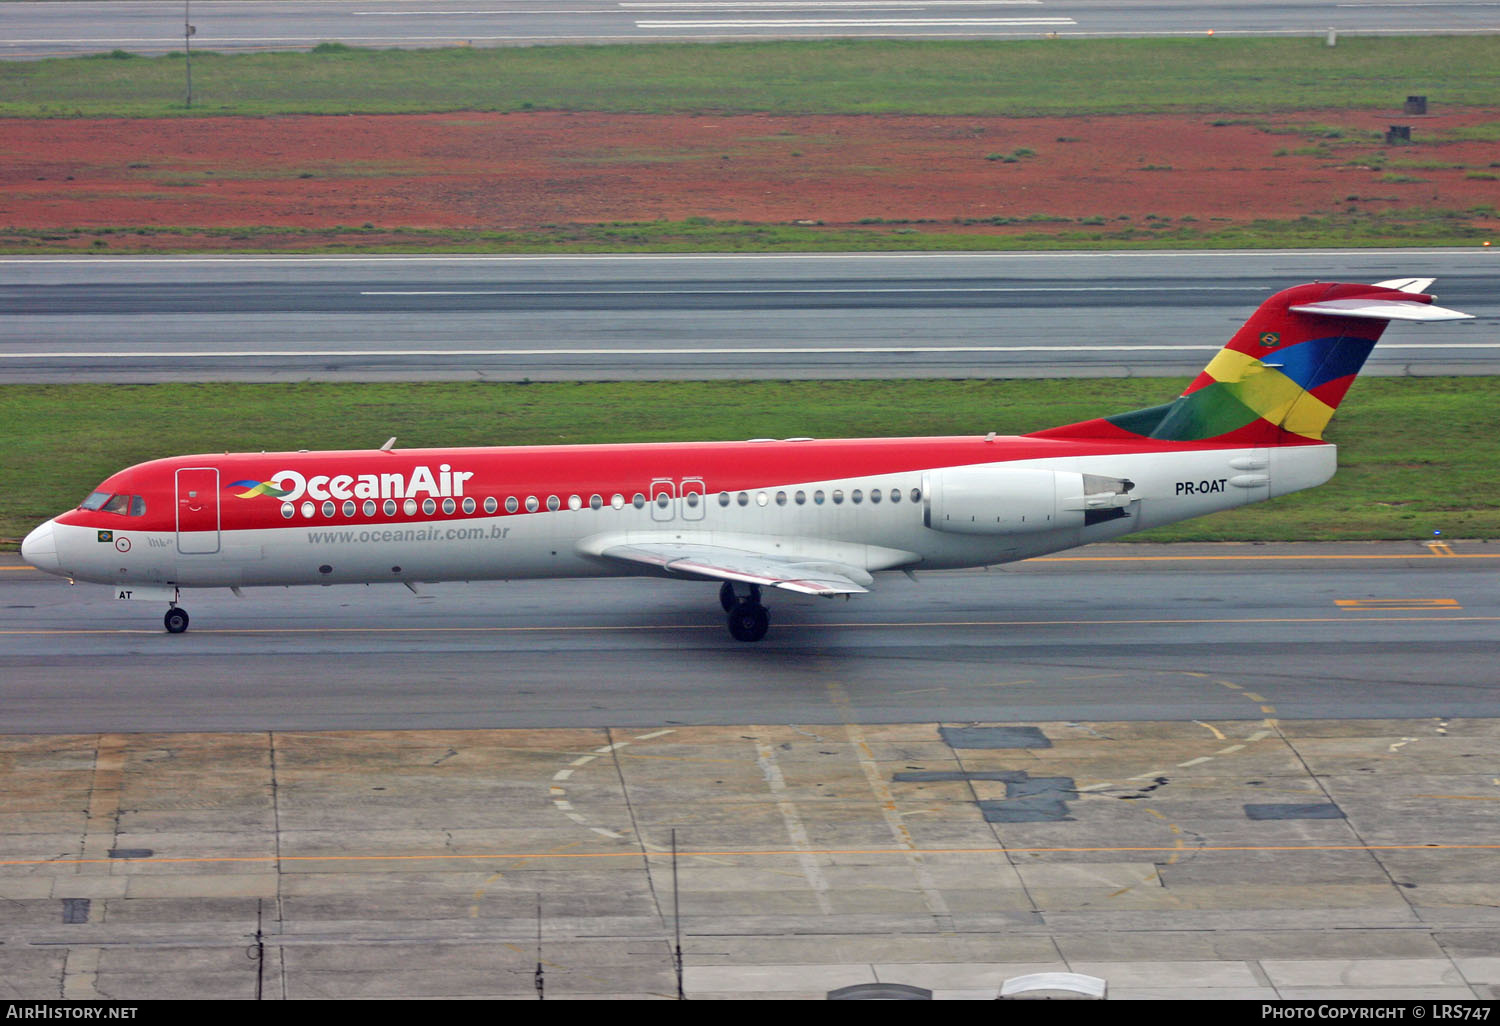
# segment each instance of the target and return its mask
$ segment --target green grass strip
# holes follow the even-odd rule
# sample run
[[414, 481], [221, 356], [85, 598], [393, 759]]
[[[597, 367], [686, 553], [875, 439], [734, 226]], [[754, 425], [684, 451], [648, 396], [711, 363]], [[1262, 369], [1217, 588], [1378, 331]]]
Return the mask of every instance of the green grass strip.
[[313, 53], [193, 54], [194, 106], [186, 108], [183, 55], [148, 58], [125, 54], [0, 63], [0, 115], [23, 117], [318, 114], [551, 110], [669, 113], [734, 112], [1033, 116], [1188, 111], [1257, 113], [1318, 108], [1397, 108], [1407, 94], [1423, 94], [1438, 106], [1488, 106], [1500, 101], [1500, 38], [1478, 35], [1446, 37], [1344, 37], [1331, 49], [1318, 37], [911, 42], [854, 40], [756, 43], [376, 50], [324, 45]]
[[[7, 426], [7, 445], [0, 450], [0, 537], [11, 546], [37, 523], [72, 507], [110, 473], [150, 458], [204, 452], [376, 447], [393, 434], [401, 447], [814, 436], [844, 437], [1021, 432], [1163, 402], [1180, 392], [1186, 381], [1175, 379], [1067, 379], [1063, 380], [807, 381], [644, 383], [213, 384], [0, 386], [0, 418]], [[1358, 381], [1333, 423], [1328, 439], [1339, 444], [1342, 469], [1333, 482], [1316, 490], [1142, 534], [1152, 540], [1318, 540], [1425, 538], [1440, 529], [1446, 537], [1500, 538], [1500, 499], [1492, 485], [1500, 463], [1500, 380], [1465, 378], [1368, 378]]]

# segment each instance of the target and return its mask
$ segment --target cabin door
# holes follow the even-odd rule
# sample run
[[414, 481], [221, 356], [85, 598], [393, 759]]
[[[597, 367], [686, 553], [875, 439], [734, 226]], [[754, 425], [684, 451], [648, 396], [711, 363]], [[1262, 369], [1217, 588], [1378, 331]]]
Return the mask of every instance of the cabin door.
[[176, 473], [177, 549], [180, 554], [216, 554], [220, 548], [219, 472], [216, 468], [182, 468]]

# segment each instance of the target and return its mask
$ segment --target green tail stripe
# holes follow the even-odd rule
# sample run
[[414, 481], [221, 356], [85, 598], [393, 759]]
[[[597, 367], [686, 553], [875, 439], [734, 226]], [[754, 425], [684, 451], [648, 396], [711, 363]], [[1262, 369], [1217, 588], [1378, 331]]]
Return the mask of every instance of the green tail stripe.
[[1150, 437], [1173, 440], [1199, 440], [1228, 434], [1254, 422], [1261, 415], [1241, 400], [1233, 383], [1216, 382], [1178, 400]]

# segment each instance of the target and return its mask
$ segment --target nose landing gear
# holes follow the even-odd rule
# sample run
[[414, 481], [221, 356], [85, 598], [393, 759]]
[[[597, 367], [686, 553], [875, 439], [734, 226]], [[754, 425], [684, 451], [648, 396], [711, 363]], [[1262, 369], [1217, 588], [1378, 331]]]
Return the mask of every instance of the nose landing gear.
[[173, 634], [179, 634], [185, 632], [188, 628], [190, 618], [185, 610], [174, 605], [164, 614], [164, 625], [167, 632]]

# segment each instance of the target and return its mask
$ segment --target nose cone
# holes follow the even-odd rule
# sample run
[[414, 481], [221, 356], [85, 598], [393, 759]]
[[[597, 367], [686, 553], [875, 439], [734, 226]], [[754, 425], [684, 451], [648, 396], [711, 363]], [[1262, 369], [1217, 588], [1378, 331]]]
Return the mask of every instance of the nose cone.
[[61, 566], [57, 551], [54, 524], [51, 520], [31, 531], [23, 541], [21, 547], [21, 555], [25, 561], [38, 569], [51, 573], [61, 574]]

